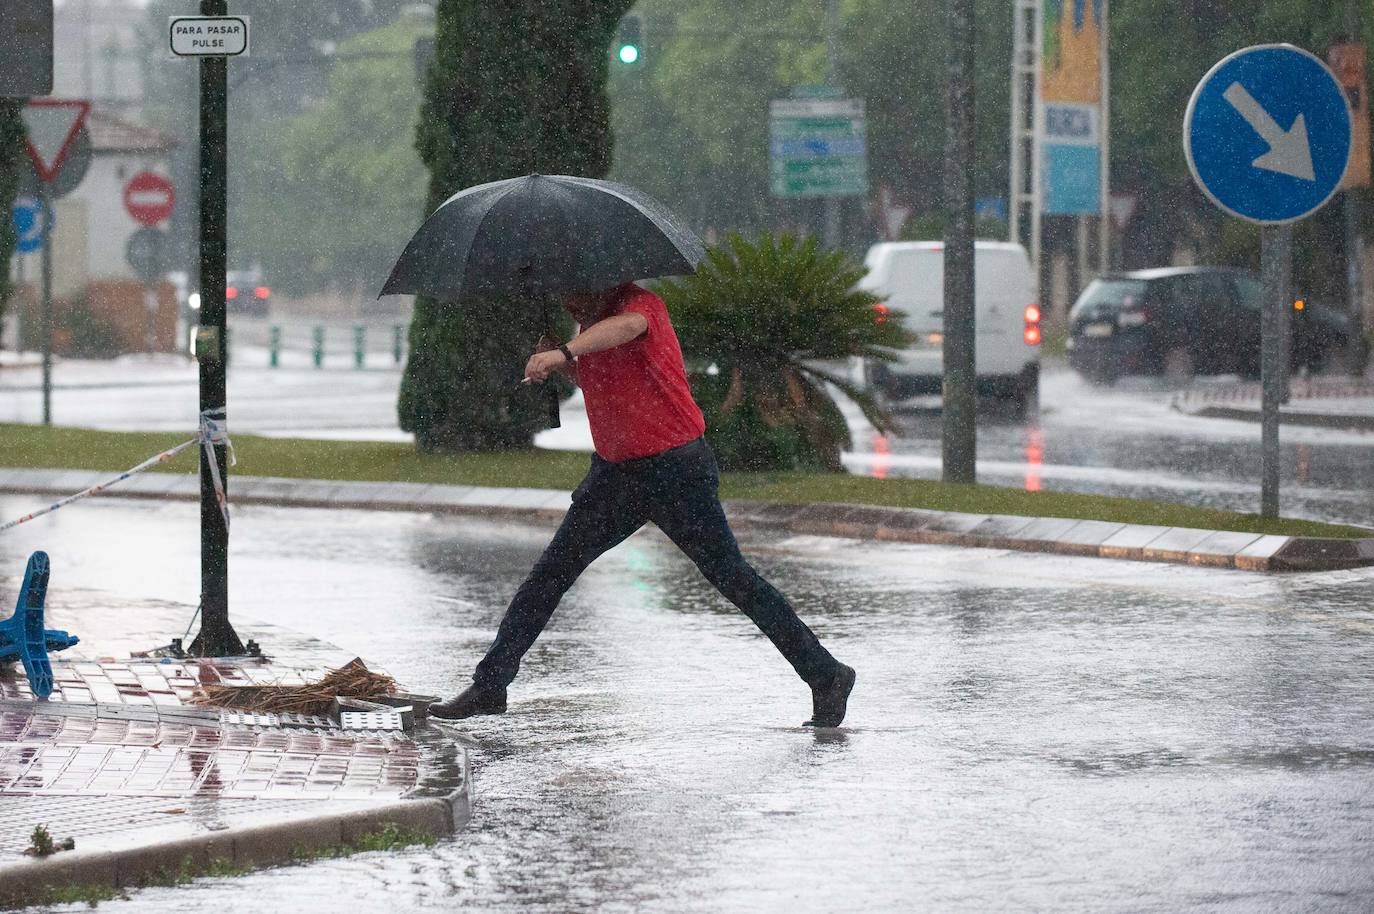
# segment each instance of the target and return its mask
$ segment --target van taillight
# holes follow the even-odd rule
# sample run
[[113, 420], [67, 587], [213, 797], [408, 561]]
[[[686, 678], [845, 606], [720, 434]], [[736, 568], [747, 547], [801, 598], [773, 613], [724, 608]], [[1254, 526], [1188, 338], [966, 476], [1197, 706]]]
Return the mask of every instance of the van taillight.
[[1033, 303], [1026, 306], [1023, 312], [1025, 323], [1023, 338], [1026, 344], [1034, 346], [1041, 342], [1041, 331], [1039, 325], [1041, 318], [1041, 312], [1037, 304]]

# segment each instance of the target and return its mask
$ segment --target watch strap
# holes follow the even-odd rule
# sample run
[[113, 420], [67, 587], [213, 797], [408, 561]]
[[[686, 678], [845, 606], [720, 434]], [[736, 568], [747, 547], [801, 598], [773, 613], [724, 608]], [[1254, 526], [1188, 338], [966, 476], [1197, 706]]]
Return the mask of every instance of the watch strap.
[[573, 354], [565, 343], [561, 343], [556, 347], [564, 356], [567, 363], [572, 363], [575, 358]]

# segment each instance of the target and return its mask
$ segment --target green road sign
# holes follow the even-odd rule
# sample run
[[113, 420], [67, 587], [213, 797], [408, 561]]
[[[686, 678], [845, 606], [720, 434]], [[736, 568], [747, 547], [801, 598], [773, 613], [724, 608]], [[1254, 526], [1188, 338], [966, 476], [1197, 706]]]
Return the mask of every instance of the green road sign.
[[863, 100], [826, 97], [773, 100], [770, 104], [770, 184], [773, 195], [783, 197], [823, 197], [865, 195], [868, 190], [866, 159], [866, 122]]

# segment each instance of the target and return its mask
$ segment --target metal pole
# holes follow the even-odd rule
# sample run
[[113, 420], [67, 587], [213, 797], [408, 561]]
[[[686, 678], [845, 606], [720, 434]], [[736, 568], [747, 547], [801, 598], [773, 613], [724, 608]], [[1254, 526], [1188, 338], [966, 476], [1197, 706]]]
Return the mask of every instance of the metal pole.
[[1261, 353], [1262, 399], [1261, 444], [1262, 470], [1261, 515], [1266, 518], [1277, 518], [1279, 513], [1279, 406], [1283, 398], [1286, 354], [1284, 350], [1284, 324], [1288, 319], [1289, 279], [1292, 244], [1292, 229], [1290, 225], [1263, 227], [1261, 231], [1261, 247], [1263, 290], [1264, 297], [1261, 318]]
[[[1347, 294], [1348, 310], [1353, 332], [1357, 340], [1363, 337], [1365, 331], [1364, 320], [1364, 298], [1362, 257], [1363, 243], [1360, 234], [1359, 200], [1356, 187], [1347, 187], [1343, 195], [1343, 205], [1345, 221], [1345, 251], [1347, 267]], [[1361, 0], [1345, 0], [1345, 28], [1347, 41], [1357, 43], [1362, 41], [1360, 13]], [[1362, 375], [1366, 367], [1363, 358], [1351, 366], [1353, 374]], [[1364, 353], [1364, 349], [1358, 345], [1352, 348], [1358, 353]]]
[[14, 290], [11, 295], [11, 303], [14, 307], [15, 319], [15, 350], [16, 354], [24, 352], [24, 330], [29, 317], [26, 313], [28, 304], [25, 286], [26, 281], [25, 272], [25, 265], [26, 255], [20, 253], [15, 259], [16, 276]]
[[946, 69], [948, 74], [945, 188], [947, 218], [944, 258], [943, 416], [942, 445], [943, 479], [948, 482], [971, 483], [976, 482], [976, 402], [973, 205], [973, 166], [972, 149], [975, 100], [973, 78], [974, 56], [974, 0], [948, 0]]
[[54, 321], [52, 295], [52, 250], [51, 187], [48, 181], [39, 181], [40, 210], [43, 220], [41, 253], [42, 343], [42, 401], [43, 425], [52, 425], [51, 399], [52, 395], [52, 347], [54, 331]]
[[145, 286], [143, 294], [146, 320], [145, 335], [145, 351], [150, 354], [156, 352], [156, 321], [158, 310], [157, 293], [155, 287], [150, 284]]
[[[200, 266], [201, 321], [196, 348], [199, 362], [200, 411], [226, 408], [226, 304], [227, 58], [207, 57], [200, 61], [199, 137], [200, 143]], [[201, 512], [201, 627], [188, 652], [196, 656], [227, 656], [244, 654], [244, 648], [228, 618], [228, 531], [217, 500], [206, 451], [200, 450]], [[227, 16], [227, 0], [200, 0], [201, 16]], [[225, 447], [213, 445], [214, 458], [227, 494], [228, 482]]]
[[[830, 85], [837, 86], [839, 77], [839, 41], [838, 18], [838, 0], [826, 0], [826, 36], [828, 63], [828, 81]], [[827, 247], [836, 249], [841, 244], [841, 200], [835, 196], [828, 196], [825, 201], [824, 222], [824, 240]]]
[[1031, 196], [1030, 209], [1031, 223], [1029, 252], [1033, 270], [1035, 287], [1042, 310], [1048, 314], [1044, 284], [1042, 280], [1044, 267], [1042, 246], [1043, 234], [1043, 167], [1044, 163], [1043, 140], [1045, 133], [1045, 107], [1042, 100], [1044, 32], [1043, 0], [1035, 0], [1032, 28], [1033, 74], [1033, 87], [1031, 103], [1032, 121], [1030, 192]]
[[1021, 146], [1025, 115], [1022, 104], [1021, 59], [1024, 29], [1024, 8], [1022, 3], [1013, 1], [1013, 32], [1009, 106], [1010, 146], [1009, 150], [1008, 225], [1007, 240], [1012, 243], [1020, 242], [1020, 227], [1022, 168]]
[[1111, 267], [1112, 228], [1110, 214], [1110, 80], [1109, 53], [1109, 0], [1101, 0], [1101, 20], [1099, 38], [1100, 84], [1099, 121], [1099, 142], [1100, 164], [1099, 185], [1099, 229], [1098, 275], [1106, 274]]

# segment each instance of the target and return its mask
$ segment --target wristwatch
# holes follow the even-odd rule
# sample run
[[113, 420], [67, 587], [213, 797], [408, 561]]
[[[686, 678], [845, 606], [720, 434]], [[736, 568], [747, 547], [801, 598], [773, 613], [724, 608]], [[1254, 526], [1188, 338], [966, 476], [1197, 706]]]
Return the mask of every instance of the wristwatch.
[[564, 356], [568, 364], [571, 364], [575, 359], [573, 354], [565, 343], [561, 343], [556, 347]]

